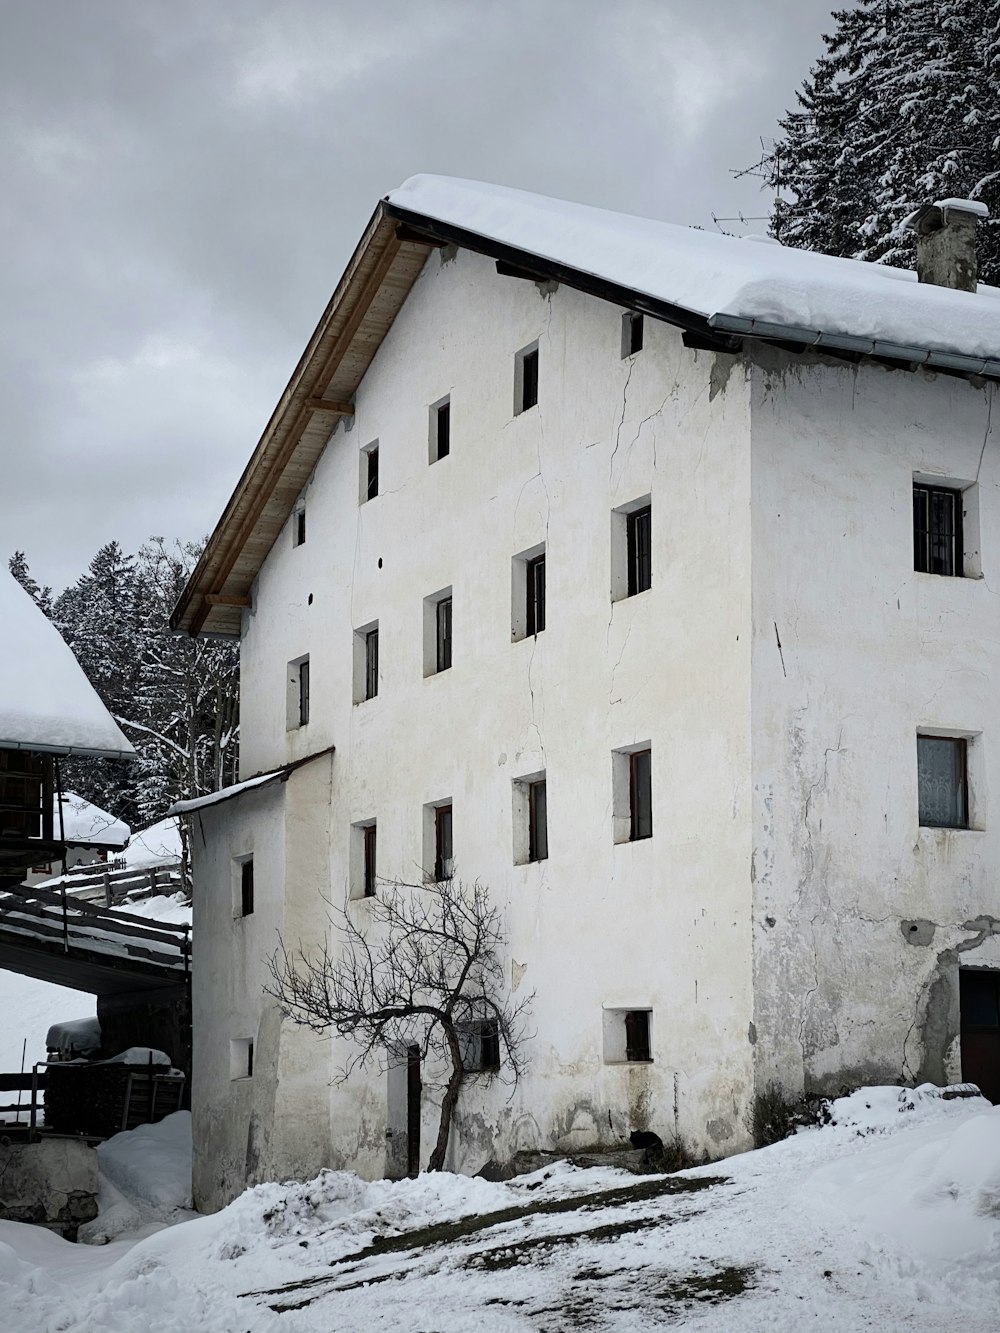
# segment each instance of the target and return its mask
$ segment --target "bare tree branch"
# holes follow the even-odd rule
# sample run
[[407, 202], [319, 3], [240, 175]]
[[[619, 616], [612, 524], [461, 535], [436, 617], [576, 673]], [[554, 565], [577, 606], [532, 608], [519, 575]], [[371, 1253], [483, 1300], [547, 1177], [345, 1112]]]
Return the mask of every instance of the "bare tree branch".
[[471, 1076], [498, 1077], [514, 1089], [526, 1070], [527, 1021], [533, 993], [515, 1000], [506, 981], [503, 952], [506, 941], [501, 918], [484, 884], [449, 880], [422, 885], [393, 882], [382, 883], [375, 898], [365, 900], [366, 924], [360, 927], [349, 909], [334, 909], [330, 919], [340, 946], [334, 955], [328, 939], [317, 950], [289, 952], [283, 941], [268, 961], [271, 982], [266, 988], [293, 1022], [319, 1032], [333, 1030], [356, 1045], [341, 1075], [344, 1079], [357, 1067], [386, 1067], [398, 1051], [415, 1044], [424, 1059], [432, 1057], [451, 1069], [442, 1100], [437, 1140], [429, 1161], [429, 1170], [443, 1170], [453, 1116], [464, 1081]]

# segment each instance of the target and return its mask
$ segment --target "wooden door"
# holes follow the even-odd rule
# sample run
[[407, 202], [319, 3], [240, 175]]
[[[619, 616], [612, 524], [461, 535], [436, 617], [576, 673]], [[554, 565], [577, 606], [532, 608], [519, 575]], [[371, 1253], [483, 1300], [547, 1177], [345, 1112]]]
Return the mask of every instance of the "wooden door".
[[959, 969], [960, 993], [962, 1079], [977, 1085], [985, 1097], [995, 1104], [1000, 1104], [1000, 970]]

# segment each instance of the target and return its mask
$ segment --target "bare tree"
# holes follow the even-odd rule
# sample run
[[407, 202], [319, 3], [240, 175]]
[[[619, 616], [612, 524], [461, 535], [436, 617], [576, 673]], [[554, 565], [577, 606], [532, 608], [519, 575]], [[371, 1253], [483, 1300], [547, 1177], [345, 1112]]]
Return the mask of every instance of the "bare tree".
[[420, 886], [401, 883], [380, 884], [377, 896], [366, 901], [365, 927], [357, 925], [349, 909], [334, 913], [338, 946], [325, 943], [317, 953], [288, 952], [283, 943], [268, 961], [272, 982], [265, 988], [294, 1022], [317, 1031], [333, 1030], [355, 1042], [357, 1049], [344, 1068], [343, 1079], [357, 1066], [385, 1066], [394, 1051], [413, 1045], [449, 1070], [441, 1107], [437, 1138], [427, 1169], [443, 1170], [453, 1116], [463, 1081], [473, 1072], [495, 1075], [515, 1086], [525, 1070], [526, 1019], [533, 995], [514, 1001], [505, 974], [502, 953], [505, 940], [500, 914], [480, 882], [467, 886], [450, 879]]

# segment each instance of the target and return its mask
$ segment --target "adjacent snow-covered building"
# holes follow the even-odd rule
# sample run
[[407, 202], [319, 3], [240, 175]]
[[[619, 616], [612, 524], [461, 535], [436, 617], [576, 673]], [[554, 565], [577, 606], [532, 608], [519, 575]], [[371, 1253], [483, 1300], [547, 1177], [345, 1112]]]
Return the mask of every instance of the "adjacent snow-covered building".
[[[790, 1094], [861, 1082], [998, 1078], [1000, 739], [993, 734], [1000, 649], [1000, 465], [991, 416], [1000, 366], [1000, 292], [947, 290], [900, 271], [670, 226], [474, 183], [418, 176], [380, 202], [176, 610], [178, 628], [241, 636], [242, 773], [261, 777], [194, 806], [196, 1191], [202, 1206], [218, 1206], [249, 1181], [346, 1165], [372, 1176], [402, 1173], [430, 1148], [436, 1093], [398, 1067], [332, 1084], [347, 1049], [291, 1027], [262, 989], [277, 937], [311, 946], [329, 933], [327, 901], [344, 902], [361, 926], [381, 881], [450, 875], [486, 883], [506, 914], [512, 986], [535, 992], [530, 1070], [511, 1100], [502, 1084], [475, 1081], [462, 1093], [451, 1165], [469, 1171], [521, 1149], [613, 1143], [640, 1127], [719, 1156], [744, 1147], [753, 1093], [774, 1079]], [[947, 200], [918, 219], [937, 251], [973, 233], [978, 209]]]
[[20, 882], [31, 868], [61, 859], [68, 844], [103, 836], [106, 845], [122, 847], [130, 835], [127, 826], [110, 820], [100, 835], [93, 830], [93, 816], [104, 814], [91, 805], [87, 830], [78, 827], [86, 803], [62, 794], [57, 779], [57, 758], [73, 754], [132, 759], [136, 753], [106, 709], [59, 632], [7, 570], [0, 570], [0, 620], [5, 628], [0, 642], [0, 887]]

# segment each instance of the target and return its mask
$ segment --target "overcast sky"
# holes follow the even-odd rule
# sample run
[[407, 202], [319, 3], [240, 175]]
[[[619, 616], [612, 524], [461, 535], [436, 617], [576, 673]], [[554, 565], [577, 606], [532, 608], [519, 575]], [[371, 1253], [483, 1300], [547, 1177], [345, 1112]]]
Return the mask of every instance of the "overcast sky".
[[114, 537], [131, 551], [152, 534], [193, 539], [212, 529], [378, 198], [417, 171], [466, 176], [681, 223], [713, 227], [712, 216], [768, 211], [754, 180], [734, 181], [729, 170], [751, 163], [822, 47], [821, 33], [831, 28], [827, 0], [281, 0], [0, 0], [0, 401], [3, 411], [0, 556], [24, 548], [35, 576], [60, 588], [79, 576], [96, 550]]

